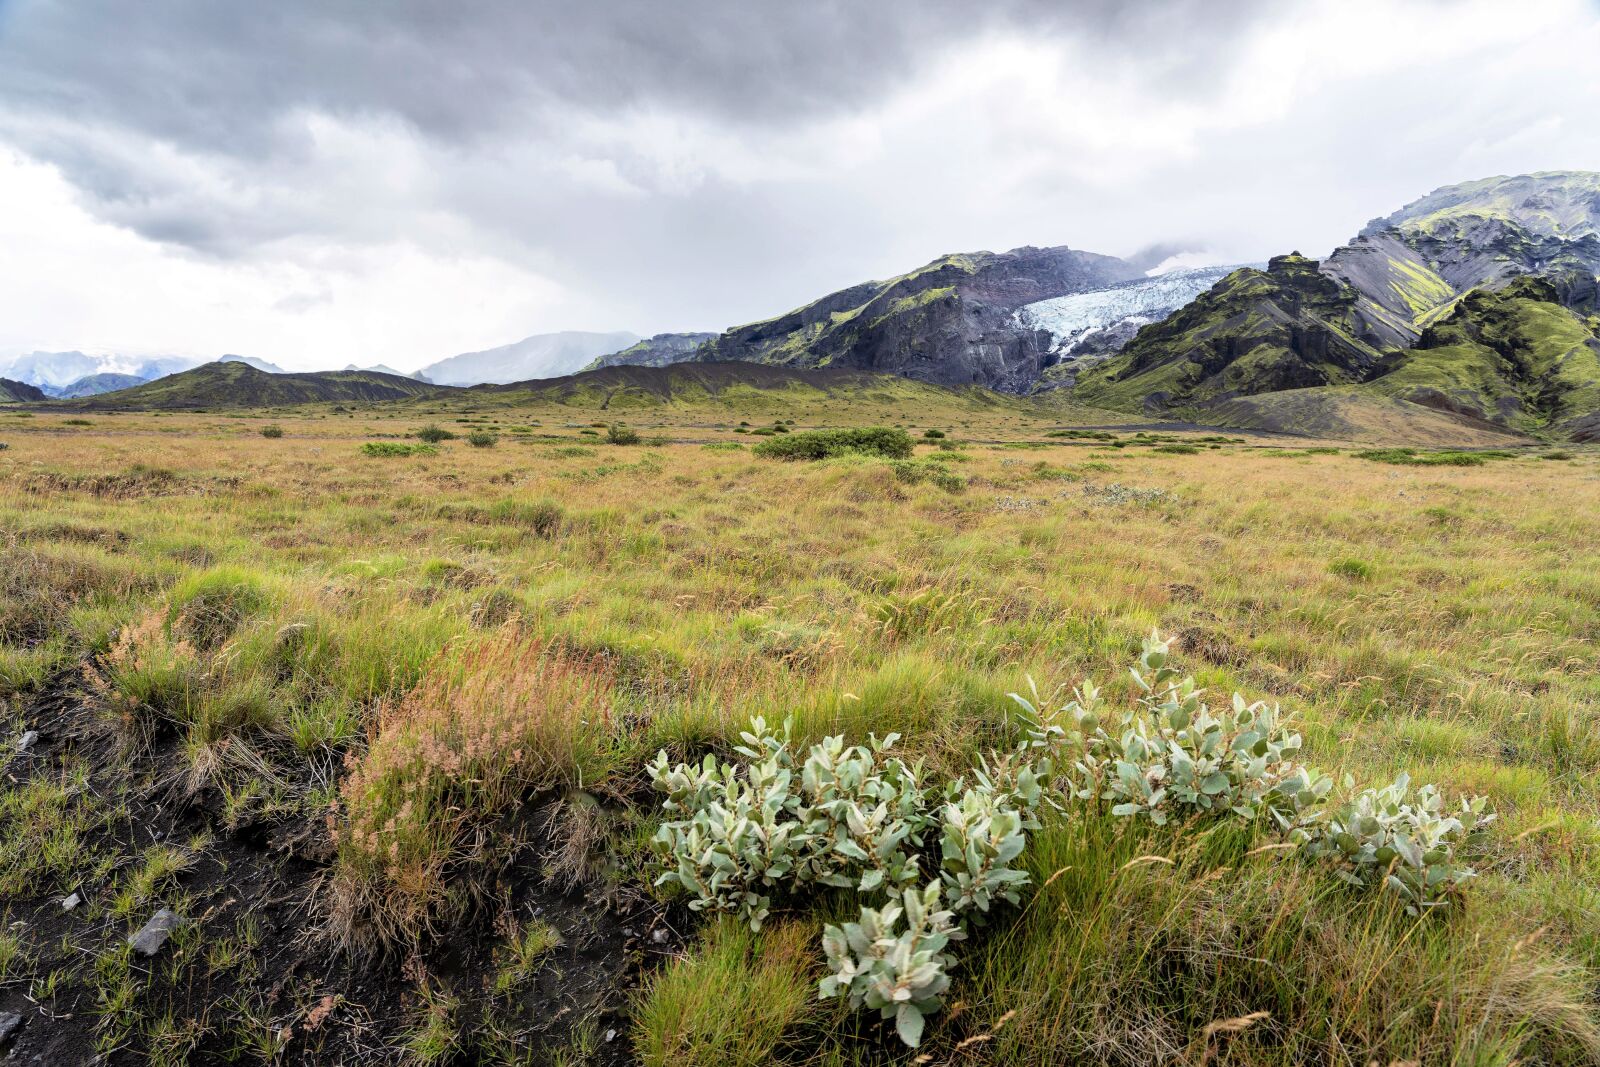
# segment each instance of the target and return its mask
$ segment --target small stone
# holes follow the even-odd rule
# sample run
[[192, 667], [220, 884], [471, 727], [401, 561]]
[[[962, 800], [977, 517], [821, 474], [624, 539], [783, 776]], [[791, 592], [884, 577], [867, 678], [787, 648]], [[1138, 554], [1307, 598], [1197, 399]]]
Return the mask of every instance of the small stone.
[[24, 1021], [23, 1016], [14, 1012], [0, 1013], [0, 1048], [4, 1047], [22, 1028]]
[[82, 903], [82, 898], [78, 892], [74, 892], [61, 901], [61, 906], [63, 910], [69, 912], [73, 910]]
[[135, 952], [145, 957], [151, 957], [159, 952], [181, 921], [178, 915], [170, 909], [163, 907], [154, 915], [137, 934], [130, 938], [130, 942]]
[[652, 942], [656, 944], [664, 944], [668, 941], [669, 937], [668, 931], [663, 928], [658, 928], [652, 931], [651, 938]]
[[604, 1036], [605, 1043], [611, 1043], [617, 1036], [617, 1031], [614, 1029], [608, 1029]]
[[25, 753], [37, 742], [39, 735], [36, 730], [28, 730], [22, 734], [17, 744], [17, 751], [20, 753]]

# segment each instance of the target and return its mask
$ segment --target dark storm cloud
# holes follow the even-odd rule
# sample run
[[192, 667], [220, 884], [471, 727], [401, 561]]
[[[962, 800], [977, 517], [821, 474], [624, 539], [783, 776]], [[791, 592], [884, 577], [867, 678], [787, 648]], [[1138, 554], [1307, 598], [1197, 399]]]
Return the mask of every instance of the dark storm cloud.
[[771, 0], [566, 0], [559, 2], [390, 3], [277, 0], [264, 4], [208, 1], [14, 0], [0, 4], [0, 97], [14, 105], [74, 113], [79, 119], [124, 124], [176, 142], [240, 150], [277, 140], [276, 116], [302, 106], [344, 115], [393, 114], [431, 136], [454, 140], [519, 128], [532, 105], [559, 101], [598, 111], [645, 101], [698, 110], [732, 121], [774, 122], [867, 103], [937, 50], [1001, 27], [1036, 35], [1068, 34], [1196, 71], [1227, 62], [1220, 45], [1262, 5], [1252, 0], [1128, 4], [1122, 0], [987, 0], [821, 0], [812, 3]]
[[[1203, 78], [1227, 59], [1226, 40], [1256, 12], [1255, 2], [1130, 4], [1115, 0], [968, 2], [961, 0], [829, 0], [822, 2], [575, 0], [559, 3], [385, 3], [314, 0], [226, 3], [215, 0], [71, 0], [0, 0], [0, 131], [29, 154], [57, 165], [102, 216], [154, 239], [226, 255], [333, 224], [303, 203], [272, 197], [272, 183], [308, 180], [298, 172], [316, 153], [303, 115], [321, 113], [349, 123], [395, 123], [426, 141], [457, 150], [542, 143], [564, 119], [641, 107], [672, 110], [733, 128], [758, 124], [767, 133], [785, 124], [868, 107], [944, 51], [996, 30], [1069, 35], [1106, 49], [1138, 52], [1148, 77]], [[149, 141], [183, 154], [248, 164], [268, 193], [252, 197], [234, 177], [223, 190], [202, 188], [172, 157], [148, 151]]]

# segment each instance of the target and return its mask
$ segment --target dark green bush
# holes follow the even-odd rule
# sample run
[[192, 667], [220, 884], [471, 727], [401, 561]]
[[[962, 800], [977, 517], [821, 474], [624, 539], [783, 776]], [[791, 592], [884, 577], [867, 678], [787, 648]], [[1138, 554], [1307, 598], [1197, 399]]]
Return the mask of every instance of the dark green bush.
[[479, 448], [489, 448], [495, 446], [499, 439], [497, 435], [487, 431], [479, 430], [469, 434], [466, 439], [471, 446]]
[[853, 453], [862, 453], [894, 459], [904, 459], [912, 456], [913, 441], [904, 430], [876, 427], [809, 431], [790, 434], [784, 438], [764, 441], [754, 447], [756, 455], [787, 460], [818, 460]]
[[282, 427], [275, 424], [272, 424], [261, 428], [260, 434], [263, 438], [273, 439], [283, 438], [284, 434]]
[[435, 424], [429, 424], [414, 432], [414, 436], [425, 443], [434, 444], [444, 441], [455, 439], [456, 434]]
[[946, 435], [944, 431], [931, 428], [923, 432], [923, 439], [934, 440], [944, 438]]

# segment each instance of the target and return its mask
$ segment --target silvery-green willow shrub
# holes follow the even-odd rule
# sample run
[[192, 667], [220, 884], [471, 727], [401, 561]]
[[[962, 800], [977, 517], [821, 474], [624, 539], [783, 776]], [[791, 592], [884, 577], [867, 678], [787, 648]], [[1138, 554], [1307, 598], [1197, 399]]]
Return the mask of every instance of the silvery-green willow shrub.
[[1276, 705], [1249, 703], [1235, 692], [1229, 705], [1213, 711], [1191, 677], [1184, 677], [1171, 665], [1169, 644], [1153, 632], [1143, 645], [1139, 666], [1130, 672], [1142, 692], [1132, 708], [1110, 710], [1092, 682], [1075, 689], [1071, 700], [1056, 708], [1033, 692], [1032, 699], [1011, 695], [1024, 710], [1032, 746], [1055, 750], [1070, 745], [1078, 752], [1063, 789], [1079, 800], [1109, 800], [1113, 816], [1145, 816], [1160, 826], [1174, 816], [1230, 812], [1250, 820], [1268, 811], [1287, 829], [1325, 796], [1332, 782], [1294, 762], [1302, 743]]
[[733, 912], [757, 931], [769, 913], [770, 891], [803, 871], [811, 846], [810, 836], [796, 814], [800, 807], [788, 745], [788, 725], [781, 737], [769, 733], [763, 720], [755, 720], [738, 751], [749, 758], [747, 764], [721, 763], [711, 754], [699, 765], [669, 765], [664, 751], [647, 767], [656, 790], [665, 793], [664, 810], [681, 818], [665, 820], [651, 843], [669, 866], [657, 884], [676, 882], [691, 894], [690, 909]]
[[919, 851], [934, 820], [930, 794], [919, 784], [921, 769], [888, 754], [899, 735], [871, 739], [870, 745], [846, 746], [842, 737], [829, 737], [811, 748], [797, 769], [787, 721], [777, 733], [758, 717], [735, 750], [745, 761], [722, 763], [709, 754], [699, 766], [670, 765], [664, 751], [647, 767], [656, 789], [666, 794], [663, 810], [676, 817], [663, 822], [652, 843], [669, 867], [657, 884], [677, 883], [692, 894], [691, 909], [733, 912], [757, 930], [769, 911], [772, 890], [813, 883], [868, 892], [902, 887], [921, 880]]
[[921, 1040], [926, 1015], [939, 1009], [950, 983], [947, 970], [954, 960], [943, 951], [951, 941], [965, 938], [953, 911], [942, 907], [940, 883], [932, 883], [921, 889], [908, 889], [880, 910], [863, 906], [858, 921], [826, 928], [822, 942], [831, 974], [820, 982], [821, 997], [847, 996], [852, 1007], [879, 1011], [884, 1019], [894, 1019], [898, 1036], [907, 1046], [916, 1047]]
[[947, 986], [945, 944], [964, 935], [965, 924], [1001, 903], [1016, 904], [1029, 876], [1015, 865], [1037, 820], [1054, 764], [1050, 757], [1027, 748], [983, 760], [971, 776], [934, 791], [921, 783], [922, 769], [891, 754], [897, 734], [854, 746], [833, 735], [812, 746], [797, 769], [787, 721], [778, 733], [757, 717], [734, 750], [745, 761], [724, 763], [709, 755], [698, 765], [670, 765], [664, 751], [647, 768], [668, 816], [652, 841], [666, 868], [657, 884], [676, 883], [691, 894], [690, 909], [730, 912], [758, 930], [769, 914], [772, 893], [810, 884], [852, 889], [868, 900], [857, 922], [826, 927], [823, 944], [832, 976], [819, 987], [823, 997], [849, 994], [852, 1004], [881, 1010], [909, 1045], [920, 1041], [923, 1013], [936, 1009]]
[[1482, 796], [1462, 799], [1456, 809], [1450, 811], [1432, 783], [1411, 792], [1409, 776], [1402, 773], [1390, 786], [1361, 791], [1326, 818], [1309, 825], [1303, 832], [1307, 854], [1332, 860], [1338, 877], [1356, 886], [1379, 886], [1398, 895], [1413, 916], [1444, 904], [1461, 884], [1476, 875], [1473, 869], [1457, 862], [1457, 850], [1496, 818]]

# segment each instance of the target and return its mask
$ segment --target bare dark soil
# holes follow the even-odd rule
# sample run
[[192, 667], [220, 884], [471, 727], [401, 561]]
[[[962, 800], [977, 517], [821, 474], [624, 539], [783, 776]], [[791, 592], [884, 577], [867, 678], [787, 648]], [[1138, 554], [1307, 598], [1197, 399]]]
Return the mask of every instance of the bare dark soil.
[[[145, 755], [131, 756], [72, 675], [63, 675], [21, 705], [20, 728], [40, 734], [26, 752], [17, 752], [18, 735], [0, 738], [0, 769], [12, 789], [43, 776], [59, 781], [73, 762], [89, 767], [89, 792], [102, 800], [122, 796], [117, 816], [88, 843], [113, 865], [99, 883], [75, 887], [85, 902], [68, 912], [61, 904], [69, 890], [0, 902], [2, 922], [26, 947], [29, 962], [0, 985], [0, 1019], [17, 1012], [22, 1025], [0, 1043], [4, 1061], [62, 1067], [148, 1063], [390, 1064], [406, 1061], [406, 1042], [422, 1028], [430, 1011], [445, 1010], [460, 1038], [441, 1063], [540, 1062], [577, 1044], [589, 1050], [561, 1062], [612, 1065], [633, 1062], [624, 1022], [630, 991], [651, 963], [681, 947], [682, 939], [657, 904], [555, 885], [542, 874], [551, 842], [543, 837], [549, 798], [531, 798], [517, 820], [527, 831], [486, 895], [490, 905], [468, 924], [411, 951], [359, 956], [338, 951], [320, 935], [319, 888], [333, 853], [324, 828], [306, 818], [224, 827], [219, 796], [211, 789], [185, 801], [170, 786], [180, 757], [175, 740], [158, 740]], [[123, 877], [151, 844], [191, 842], [200, 834], [210, 840], [174, 885], [123, 919], [107, 910]], [[505, 957], [503, 933], [508, 923], [547, 922], [560, 931], [562, 943], [514, 995], [497, 997], [490, 988]], [[152, 958], [126, 952], [125, 944], [163, 904], [179, 910], [184, 925]], [[128, 960], [133, 999], [119, 1017], [107, 1010], [96, 964], [119, 955]], [[241, 923], [259, 928], [255, 944], [236, 956], [216, 950], [241, 946]], [[58, 975], [50, 996], [44, 983]]]

